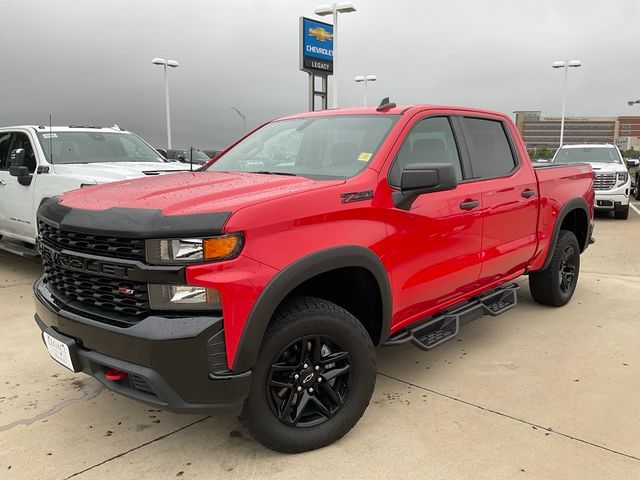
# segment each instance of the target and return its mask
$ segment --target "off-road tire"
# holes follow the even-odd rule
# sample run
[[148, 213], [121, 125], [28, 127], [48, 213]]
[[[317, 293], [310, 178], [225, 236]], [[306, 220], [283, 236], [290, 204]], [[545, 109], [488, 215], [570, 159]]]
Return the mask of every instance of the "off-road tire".
[[[578, 280], [580, 264], [580, 248], [575, 234], [571, 231], [561, 230], [558, 237], [550, 262], [546, 269], [541, 271], [531, 272], [529, 276], [529, 285], [531, 294], [534, 300], [540, 304], [558, 307], [566, 305], [572, 297]], [[565, 291], [562, 287], [562, 277], [561, 273], [563, 266], [563, 258], [568, 248], [573, 249], [573, 264], [575, 269], [573, 279], [569, 288]]]
[[[356, 424], [367, 408], [375, 386], [376, 370], [374, 348], [369, 335], [361, 323], [350, 313], [337, 305], [325, 300], [313, 297], [298, 297], [284, 303], [274, 315], [265, 335], [253, 374], [250, 393], [244, 404], [242, 419], [256, 440], [272, 450], [285, 453], [299, 453], [323, 447], [341, 438]], [[349, 356], [350, 365], [342, 407], [330, 418], [317, 425], [303, 427], [286, 423], [278, 417], [274, 411], [272, 391], [267, 384], [272, 378], [272, 366], [281, 358], [281, 354], [293, 344], [314, 335], [332, 337]], [[320, 385], [316, 385], [318, 393], [324, 388]]]

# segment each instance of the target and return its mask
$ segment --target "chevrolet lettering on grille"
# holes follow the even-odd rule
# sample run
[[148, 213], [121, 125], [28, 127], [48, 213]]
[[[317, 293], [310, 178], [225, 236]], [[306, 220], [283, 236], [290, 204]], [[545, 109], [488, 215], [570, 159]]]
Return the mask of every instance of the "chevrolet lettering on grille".
[[66, 269], [81, 272], [94, 273], [110, 277], [126, 279], [129, 278], [129, 273], [134, 269], [132, 268], [78, 256], [61, 253], [48, 247], [43, 244], [39, 244], [43, 260]]

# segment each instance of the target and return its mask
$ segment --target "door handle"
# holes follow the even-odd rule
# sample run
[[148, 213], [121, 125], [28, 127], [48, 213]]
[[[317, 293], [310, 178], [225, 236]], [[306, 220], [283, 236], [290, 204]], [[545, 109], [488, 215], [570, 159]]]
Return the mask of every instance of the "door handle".
[[530, 189], [525, 189], [525, 190], [521, 192], [521, 196], [525, 198], [529, 198], [535, 196], [536, 192], [534, 190]]
[[0, 179], [0, 186], [4, 186], [6, 185], [6, 181], [4, 179]]
[[479, 206], [481, 201], [477, 200], [468, 200], [463, 202], [459, 205], [462, 210], [471, 210]]

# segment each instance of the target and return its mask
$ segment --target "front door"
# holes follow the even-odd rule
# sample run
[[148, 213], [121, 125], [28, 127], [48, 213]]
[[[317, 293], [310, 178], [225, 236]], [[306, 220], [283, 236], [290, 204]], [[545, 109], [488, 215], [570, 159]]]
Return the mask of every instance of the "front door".
[[386, 262], [390, 268], [393, 286], [394, 330], [429, 315], [446, 303], [450, 303], [470, 292], [480, 273], [480, 256], [482, 235], [481, 202], [481, 191], [477, 183], [465, 181], [470, 173], [461, 160], [461, 154], [452, 126], [452, 120], [446, 116], [433, 116], [420, 119], [414, 123], [399, 149], [388, 176], [390, 187], [395, 188], [399, 187], [402, 168], [411, 163], [453, 163], [460, 184], [453, 190], [421, 194], [409, 205], [403, 205], [389, 210], [387, 223], [389, 230], [390, 253]]
[[[29, 241], [33, 240], [37, 230], [33, 222], [35, 177], [32, 181], [30, 186], [21, 185], [16, 177], [11, 176], [9, 172], [11, 152], [21, 148], [25, 150], [25, 164], [29, 169], [30, 173], [34, 173], [36, 169], [36, 162], [34, 150], [28, 135], [23, 132], [13, 132], [8, 153], [0, 167], [0, 229], [10, 235]], [[0, 134], [1, 139], [4, 134]]]

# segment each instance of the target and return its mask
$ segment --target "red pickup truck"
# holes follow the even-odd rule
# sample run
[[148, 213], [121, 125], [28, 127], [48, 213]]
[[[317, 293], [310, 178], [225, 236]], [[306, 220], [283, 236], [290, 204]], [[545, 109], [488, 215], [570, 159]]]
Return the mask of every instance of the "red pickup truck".
[[517, 304], [515, 278], [527, 274], [533, 299], [545, 305], [562, 306], [571, 299], [577, 284], [581, 254], [592, 241], [593, 175], [589, 164], [533, 166], [512, 121], [503, 114], [467, 108], [422, 105], [401, 107], [386, 101], [378, 107], [311, 112], [272, 121], [253, 131], [200, 170], [84, 188], [44, 202], [39, 211], [39, 244], [45, 272], [34, 286], [37, 323], [52, 357], [75, 372], [83, 371], [113, 390], [157, 407], [179, 412], [200, 413], [243, 407], [243, 418], [254, 436], [267, 447], [284, 452], [300, 452], [324, 446], [341, 437], [355, 425], [370, 401], [376, 380], [375, 346], [412, 343], [426, 350], [454, 337], [462, 324], [484, 314], [497, 315]]

